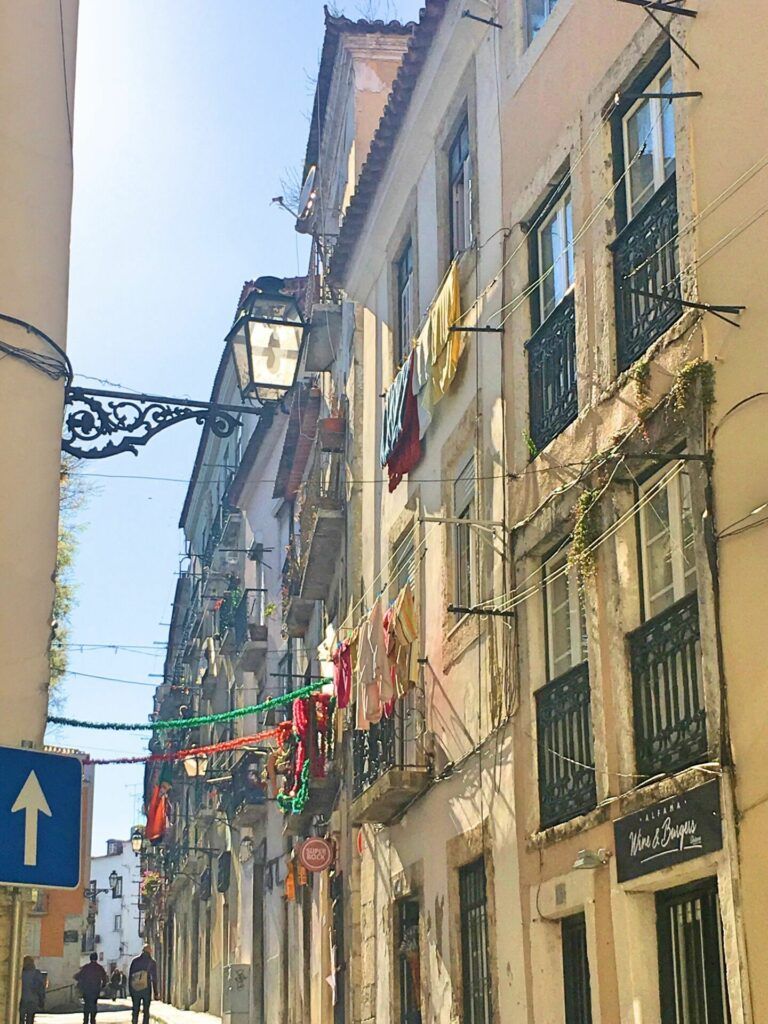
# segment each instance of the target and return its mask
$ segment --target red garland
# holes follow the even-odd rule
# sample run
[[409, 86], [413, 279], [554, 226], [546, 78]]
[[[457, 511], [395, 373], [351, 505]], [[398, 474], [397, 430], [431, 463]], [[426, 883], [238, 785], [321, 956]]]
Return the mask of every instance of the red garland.
[[284, 732], [284, 724], [252, 736], [242, 737], [205, 746], [189, 748], [183, 750], [158, 754], [112, 759], [97, 759], [87, 758], [83, 763], [95, 765], [132, 764], [145, 763], [170, 762], [232, 749], [278, 737]]

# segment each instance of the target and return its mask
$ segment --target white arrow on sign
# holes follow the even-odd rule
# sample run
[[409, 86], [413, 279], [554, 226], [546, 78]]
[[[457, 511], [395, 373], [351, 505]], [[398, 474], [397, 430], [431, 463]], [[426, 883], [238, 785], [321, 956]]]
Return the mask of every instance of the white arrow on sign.
[[38, 815], [42, 813], [49, 817], [53, 816], [34, 769], [29, 774], [11, 809], [11, 813], [25, 810], [24, 866], [37, 866], [38, 828]]

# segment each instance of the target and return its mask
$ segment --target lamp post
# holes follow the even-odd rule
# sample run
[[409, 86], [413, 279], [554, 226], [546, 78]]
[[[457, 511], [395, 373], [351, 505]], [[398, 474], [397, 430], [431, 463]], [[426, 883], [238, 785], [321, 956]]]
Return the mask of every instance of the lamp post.
[[79, 388], [72, 385], [73, 370], [68, 363], [61, 371], [66, 381], [62, 450], [78, 458], [100, 459], [126, 452], [136, 453], [158, 433], [180, 422], [192, 420], [208, 428], [219, 437], [229, 437], [240, 424], [242, 415], [263, 415], [265, 407], [279, 401], [293, 385], [306, 326], [295, 296], [286, 291], [284, 279], [261, 276], [247, 291], [225, 343], [234, 362], [239, 388], [244, 404], [234, 405], [112, 390]]
[[111, 892], [114, 898], [115, 893], [120, 877], [114, 869], [110, 874], [108, 878], [109, 888], [98, 888], [95, 883], [91, 886], [85, 887], [84, 894], [90, 902], [95, 902], [99, 894]]

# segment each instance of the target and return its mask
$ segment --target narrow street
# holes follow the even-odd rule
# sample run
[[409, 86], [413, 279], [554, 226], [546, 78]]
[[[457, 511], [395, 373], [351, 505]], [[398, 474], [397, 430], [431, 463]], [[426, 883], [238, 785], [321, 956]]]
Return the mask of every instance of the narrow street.
[[[210, 1014], [181, 1010], [161, 1001], [152, 1001], [150, 1008], [150, 1019], [157, 1024], [220, 1024], [220, 1018]], [[131, 999], [108, 1000], [103, 998], [99, 1003], [99, 1011], [97, 1015], [97, 1024], [128, 1024], [131, 1020]], [[74, 1012], [50, 1013], [40, 1013], [35, 1016], [35, 1024], [81, 1024], [83, 1017], [82, 1009]]]

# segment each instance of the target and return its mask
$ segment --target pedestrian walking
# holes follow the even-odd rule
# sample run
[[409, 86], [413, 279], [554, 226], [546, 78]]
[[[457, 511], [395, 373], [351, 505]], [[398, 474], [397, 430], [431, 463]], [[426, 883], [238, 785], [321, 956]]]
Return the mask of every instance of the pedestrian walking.
[[20, 1018], [20, 1024], [34, 1024], [35, 1014], [43, 1010], [45, 1002], [45, 982], [42, 973], [36, 969], [34, 959], [30, 956], [25, 956], [23, 960], [21, 979]]
[[118, 997], [125, 998], [126, 979], [124, 974], [119, 967], [115, 967], [110, 977], [110, 987], [113, 1002]]
[[83, 1017], [83, 1024], [96, 1024], [96, 1016], [98, 1008], [98, 1000], [102, 990], [108, 983], [108, 978], [105, 970], [98, 962], [98, 955], [94, 952], [90, 954], [89, 963], [85, 964], [74, 976], [80, 988], [84, 1000]]
[[152, 996], [159, 999], [157, 985], [157, 965], [151, 955], [151, 949], [150, 945], [145, 945], [141, 954], [132, 961], [129, 971], [128, 984], [130, 994], [132, 1001], [132, 1024], [138, 1024], [139, 1013], [143, 1008], [143, 1024], [149, 1024], [150, 1019], [149, 1014], [150, 1003]]

